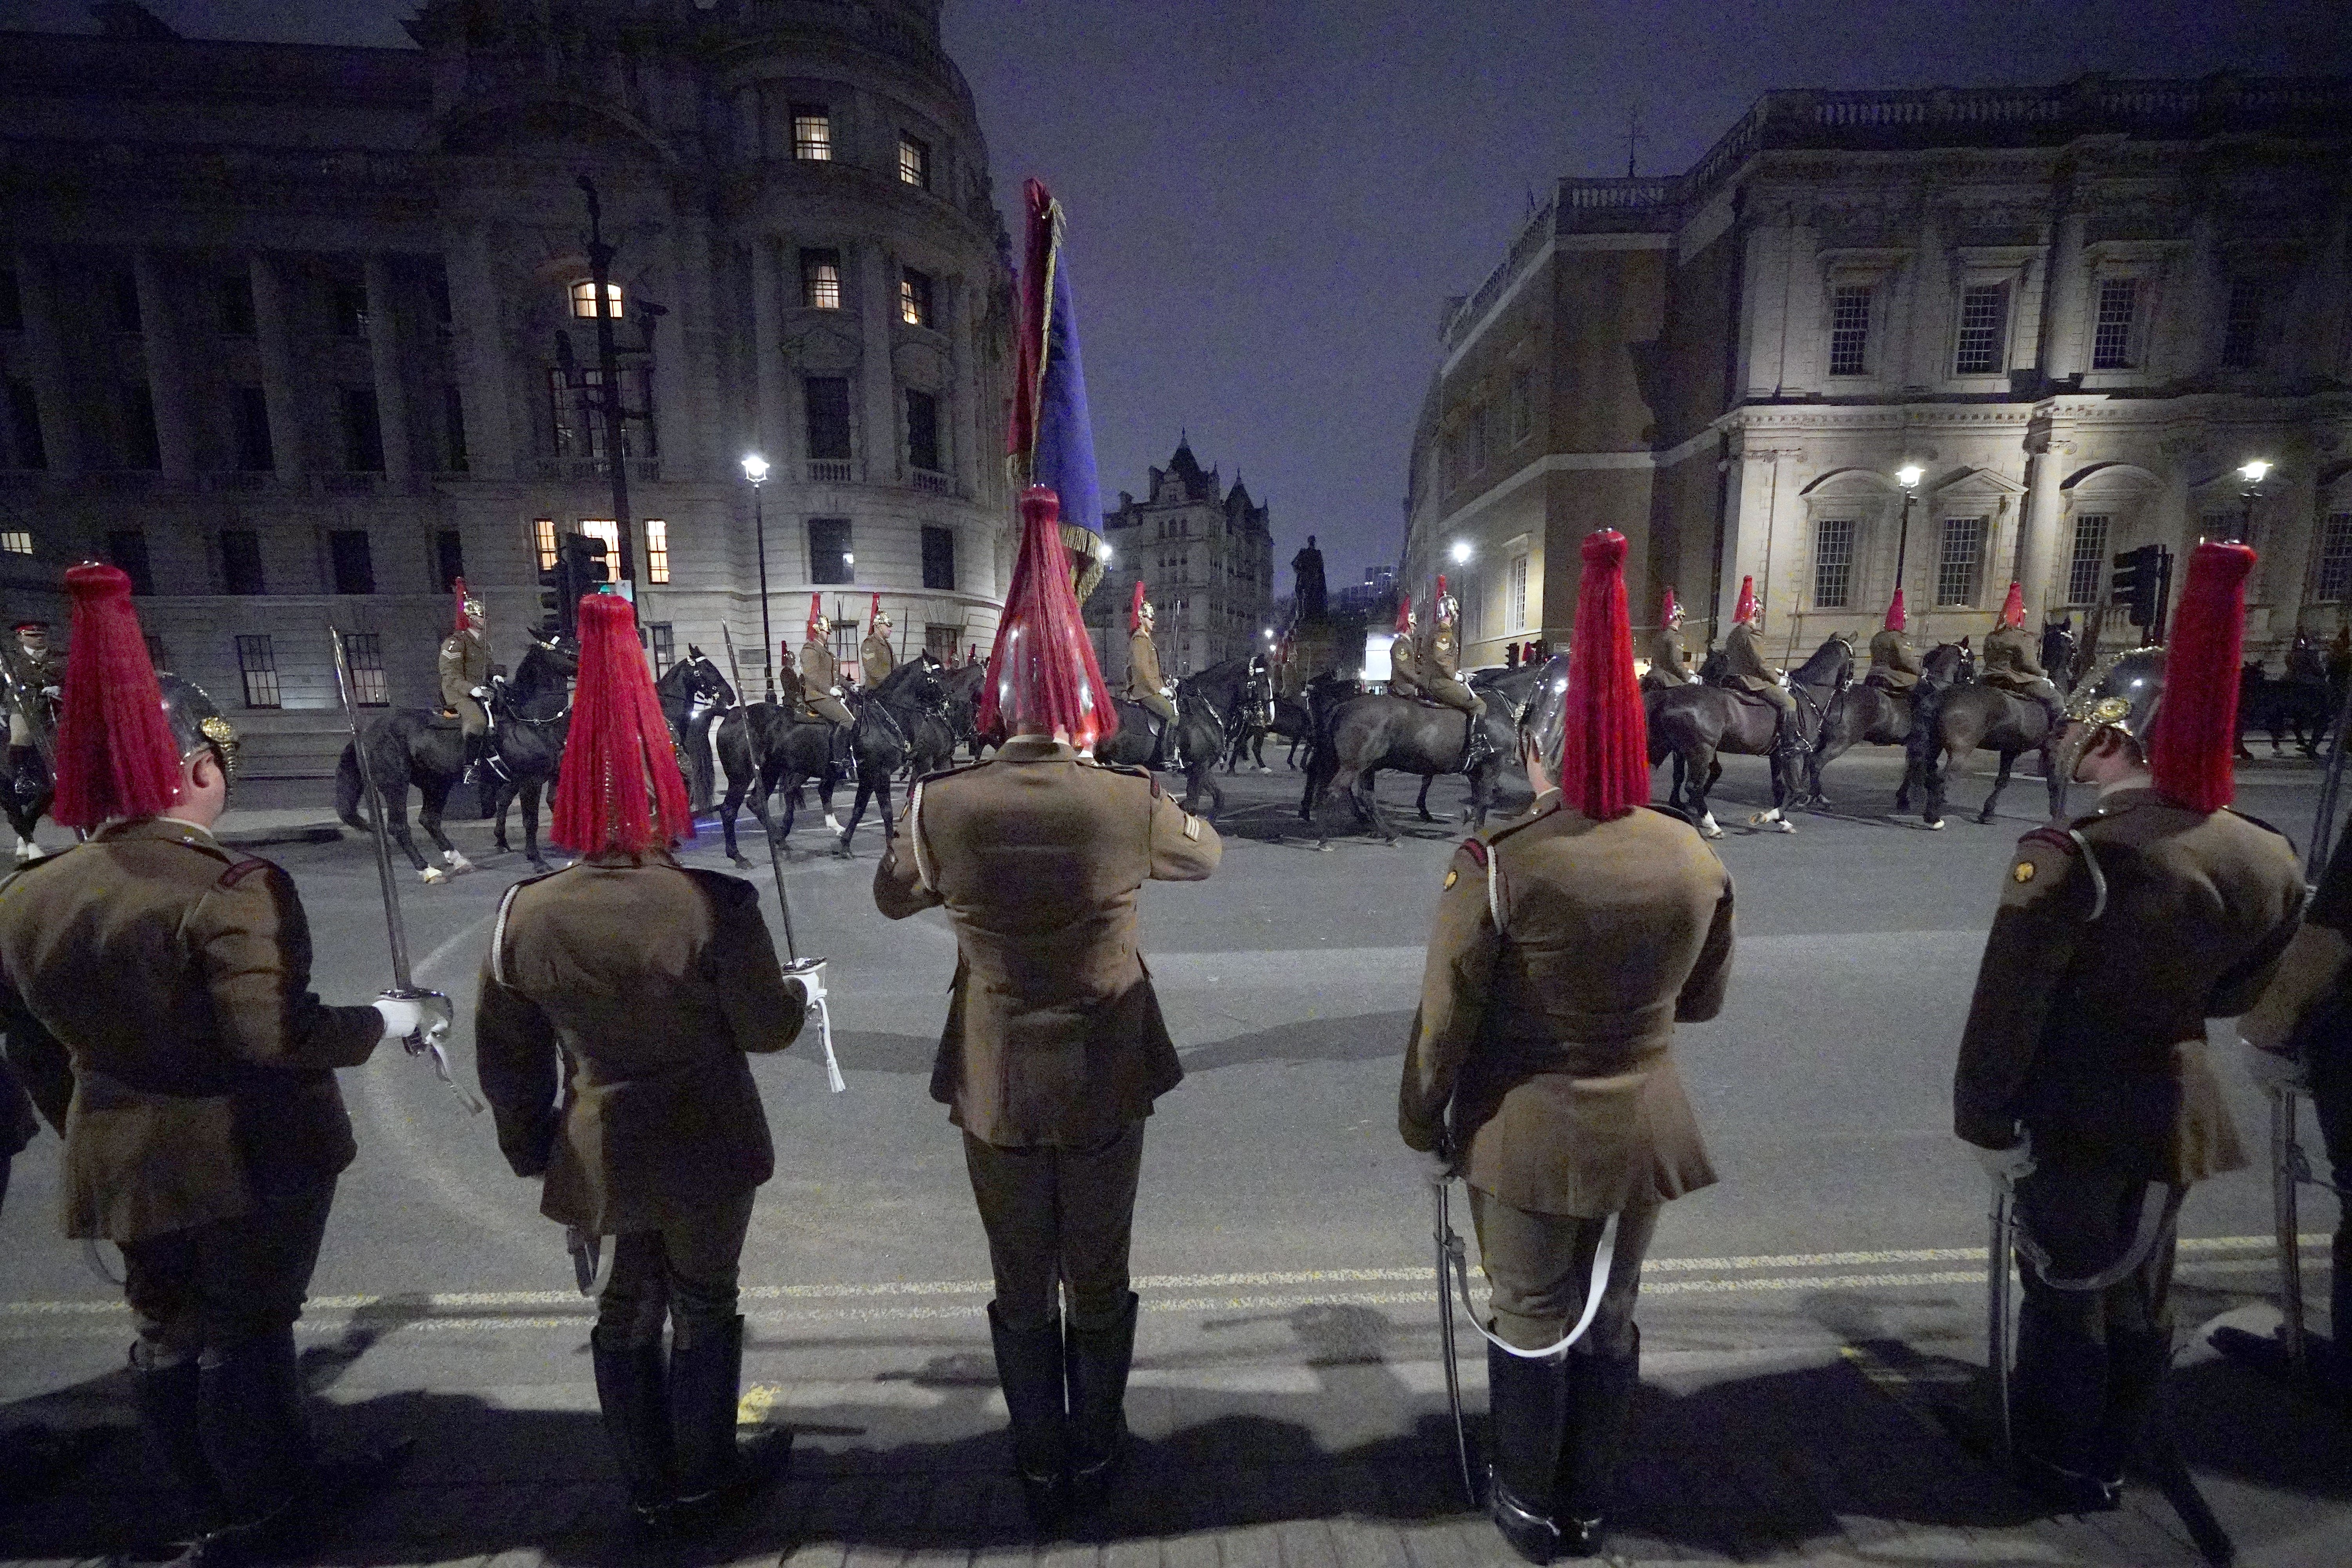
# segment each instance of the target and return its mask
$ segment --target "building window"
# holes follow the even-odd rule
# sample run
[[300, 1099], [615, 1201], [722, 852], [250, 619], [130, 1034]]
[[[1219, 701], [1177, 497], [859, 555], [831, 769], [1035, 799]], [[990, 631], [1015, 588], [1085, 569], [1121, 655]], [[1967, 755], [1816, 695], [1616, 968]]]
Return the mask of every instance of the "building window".
[[267, 592], [258, 531], [251, 530], [223, 530], [219, 535], [224, 588], [231, 595], [261, 595]]
[[142, 529], [110, 531], [106, 537], [107, 560], [129, 577], [133, 594], [142, 596], [151, 595], [154, 591], [147, 542]]
[[898, 144], [898, 174], [902, 183], [927, 190], [930, 188], [931, 156], [929, 142], [902, 132]]
[[2232, 542], [2252, 545], [2252, 530], [2242, 508], [2204, 512], [2200, 517], [2200, 538], [2205, 540]]
[[2092, 359], [2093, 370], [2129, 369], [2133, 364], [2133, 336], [2140, 288], [2137, 279], [2109, 279], [2101, 283], [2098, 293]]
[[847, 378], [811, 376], [804, 379], [808, 457], [817, 461], [845, 460], [852, 458], [849, 384]]
[[1465, 645], [1482, 639], [1486, 634], [1483, 585], [1478, 575], [1465, 574], [1459, 587], [1461, 640]]
[[1813, 604], [1817, 609], [1843, 609], [1852, 607], [1856, 521], [1852, 519], [1823, 519], [1817, 521], [1813, 589]]
[[13, 458], [15, 467], [29, 469], [47, 468], [46, 447], [41, 427], [37, 397], [32, 384], [23, 379], [11, 379], [7, 384], [8, 411], [13, 439]]
[[956, 537], [952, 528], [926, 524], [921, 531], [922, 583], [926, 589], [953, 592], [956, 588]]
[[2006, 284], [1970, 286], [1962, 291], [1954, 373], [1962, 375], [2000, 374], [2006, 344], [2008, 289]]
[[29, 556], [34, 553], [33, 536], [30, 531], [19, 530], [0, 531], [0, 553], [18, 554]]
[[929, 327], [933, 324], [932, 279], [929, 275], [914, 268], [902, 268], [899, 288], [899, 307], [902, 322], [910, 326]]
[[2352, 598], [2352, 510], [2334, 512], [2326, 521], [2319, 548], [2315, 598], [2325, 602], [2342, 602]]
[[1529, 557], [1524, 553], [1512, 558], [1508, 571], [1507, 587], [1507, 630], [1526, 629], [1528, 626], [1528, 577]]
[[553, 571], [558, 562], [558, 535], [556, 522], [552, 518], [541, 517], [532, 520], [532, 543], [539, 572]]
[[840, 253], [836, 248], [803, 249], [801, 253], [802, 302], [804, 309], [840, 310], [843, 304]]
[[2110, 516], [2104, 514], [2081, 514], [2076, 517], [2069, 562], [2066, 604], [2076, 605], [2092, 605], [2098, 602], [2110, 535]]
[[388, 681], [384, 667], [380, 633], [345, 633], [343, 639], [352, 687], [353, 701], [359, 707], [388, 707], [390, 703]]
[[959, 657], [959, 638], [961, 628], [957, 626], [934, 624], [927, 624], [925, 630], [925, 651], [933, 658], [942, 664], [950, 664]]
[[2260, 362], [2265, 288], [2263, 282], [2247, 278], [2231, 280], [2227, 298], [2221, 363], [2225, 368], [2245, 370], [2257, 368]]
[[330, 310], [335, 334], [341, 338], [356, 339], [366, 336], [368, 321], [368, 302], [363, 284], [343, 280], [330, 285]]
[[219, 278], [216, 289], [217, 320], [222, 336], [248, 340], [257, 336], [257, 319], [250, 274], [239, 273]]
[[113, 327], [118, 332], [138, 334], [143, 331], [142, 310], [134, 274], [128, 270], [115, 273], [110, 279], [110, 303]]
[[436, 531], [435, 541], [436, 580], [442, 592], [451, 592], [465, 572], [462, 532], [453, 528]]
[[646, 552], [648, 583], [655, 584], [667, 584], [671, 581], [669, 552], [666, 520], [648, 518], [642, 522]]
[[652, 657], [654, 672], [657, 679], [676, 663], [674, 624], [669, 622], [650, 623], [647, 627], [649, 649]]
[[153, 470], [162, 468], [159, 436], [152, 390], [146, 382], [126, 383], [121, 391], [124, 426], [123, 466], [128, 468]]
[[251, 709], [277, 709], [282, 705], [271, 637], [268, 635], [239, 635], [235, 639], [238, 666], [242, 679], [245, 707]]
[[372, 386], [347, 387], [341, 389], [341, 422], [344, 469], [353, 472], [382, 472], [384, 468], [384, 457], [376, 394]]
[[331, 530], [328, 531], [333, 593], [344, 595], [368, 595], [375, 592], [369, 535], [365, 530]]
[[[597, 317], [595, 285], [593, 279], [583, 279], [571, 283], [569, 292], [572, 316], [578, 319], [593, 320]], [[625, 298], [623, 285], [608, 281], [605, 287], [606, 309], [611, 319], [620, 319], [624, 316]]]
[[1977, 603], [1980, 593], [1986, 534], [1985, 518], [1947, 518], [1943, 524], [1937, 583], [1936, 603], [1939, 606], [1968, 606]]
[[938, 399], [932, 393], [909, 388], [905, 395], [908, 460], [913, 468], [935, 473], [942, 471], [939, 437]]
[[16, 272], [12, 268], [0, 268], [0, 331], [22, 331], [25, 327], [21, 291]]
[[811, 583], [822, 584], [846, 584], [855, 581], [851, 523], [845, 519], [811, 519], [807, 526]]
[[824, 105], [793, 104], [791, 108], [793, 157], [800, 161], [831, 161], [834, 155], [832, 126], [828, 109]]
[[[620, 576], [621, 559], [618, 542], [618, 527], [613, 520], [582, 520], [577, 526], [577, 531], [603, 545], [602, 561], [605, 570], [604, 582], [617, 581]], [[592, 567], [598, 558], [593, 552], [590, 557]]]
[[1871, 285], [1843, 285], [1834, 289], [1832, 301], [1829, 374], [1832, 375], [1861, 375], [1868, 374], [1868, 351], [1874, 289]]
[[230, 388], [231, 411], [235, 428], [236, 461], [238, 470], [246, 472], [267, 472], [274, 469], [274, 449], [265, 389], [257, 385], [240, 385]]
[[1516, 445], [1529, 438], [1533, 431], [1533, 399], [1532, 389], [1533, 373], [1525, 367], [1512, 371], [1509, 380], [1509, 426], [1511, 441]]
[[462, 391], [456, 382], [442, 384], [442, 404], [444, 447], [446, 471], [466, 473], [470, 466], [465, 426]]

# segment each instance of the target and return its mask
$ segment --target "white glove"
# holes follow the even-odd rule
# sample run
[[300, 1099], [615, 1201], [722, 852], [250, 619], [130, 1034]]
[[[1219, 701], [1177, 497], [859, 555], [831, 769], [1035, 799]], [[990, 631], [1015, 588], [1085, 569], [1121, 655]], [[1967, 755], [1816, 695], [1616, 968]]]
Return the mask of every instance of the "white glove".
[[420, 1036], [427, 1046], [438, 1044], [447, 1036], [455, 1012], [447, 996], [437, 992], [425, 992], [405, 996], [385, 993], [373, 1004], [384, 1022], [384, 1031], [379, 1044]]
[[1443, 1149], [1424, 1152], [1416, 1152], [1413, 1157], [1423, 1179], [1433, 1186], [1441, 1185], [1454, 1174], [1454, 1160]]
[[2287, 1053], [2264, 1048], [2242, 1040], [2242, 1054], [2248, 1075], [2256, 1087], [2267, 1092], [2284, 1090], [2308, 1092], [2311, 1083], [2307, 1066], [2299, 1058]]
[[489, 687], [483, 685], [478, 685], [470, 689], [469, 695], [478, 700], [487, 700], [490, 694]]
[[1995, 1150], [1971, 1144], [1969, 1150], [1991, 1178], [2012, 1184], [2031, 1174], [2038, 1164], [2032, 1153], [2030, 1134], [2021, 1131], [2019, 1141], [2008, 1148]]

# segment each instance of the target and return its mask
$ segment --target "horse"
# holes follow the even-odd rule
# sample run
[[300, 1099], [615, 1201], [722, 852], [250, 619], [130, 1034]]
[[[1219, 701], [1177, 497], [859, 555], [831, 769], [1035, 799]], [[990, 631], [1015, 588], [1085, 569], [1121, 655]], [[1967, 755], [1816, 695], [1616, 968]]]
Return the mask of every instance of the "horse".
[[[1226, 733], [1223, 719], [1212, 708], [1210, 693], [1195, 686], [1198, 676], [1179, 680], [1174, 700], [1178, 710], [1178, 741], [1184, 755], [1186, 788], [1180, 801], [1185, 810], [1193, 811], [1204, 788], [1211, 803], [1205, 816], [1213, 818], [1223, 808], [1224, 796], [1212, 775], [1223, 753]], [[1116, 731], [1097, 742], [1096, 759], [1108, 765], [1150, 768], [1160, 751], [1159, 737], [1167, 721], [1151, 710], [1123, 698], [1115, 698], [1112, 704], [1119, 723]]]
[[901, 665], [867, 692], [864, 700], [884, 704], [907, 738], [910, 773], [917, 778], [951, 766], [958, 738], [948, 716], [948, 701], [939, 667], [927, 652]]
[[[737, 814], [749, 794], [752, 811], [765, 832], [789, 854], [789, 837], [798, 810], [802, 784], [816, 780], [829, 830], [840, 833], [832, 798], [839, 775], [834, 756], [833, 726], [820, 719], [796, 720], [782, 704], [762, 701], [727, 710], [719, 720], [714, 736], [718, 759], [727, 779], [727, 791], [718, 811], [727, 856], [736, 866], [747, 868], [751, 864], [740, 851], [736, 833]], [[781, 832], [770, 813], [769, 800], [779, 789], [785, 793], [785, 814]]]
[[[1669, 801], [1695, 820], [1706, 837], [1722, 837], [1706, 799], [1721, 774], [1719, 753], [1769, 756], [1772, 806], [1755, 820], [1787, 833], [1795, 831], [1784, 812], [1802, 794], [1802, 781], [1790, 779], [1786, 759], [1775, 751], [1776, 710], [1767, 700], [1708, 680], [1662, 689], [1647, 704], [1649, 760], [1652, 766], [1672, 756], [1675, 763]], [[1844, 634], [1830, 637], [1788, 679], [1797, 699], [1800, 728], [1817, 734], [1832, 704], [1851, 682], [1853, 661], [1853, 644]], [[1720, 656], [1710, 657], [1706, 668], [1720, 669]]]
[[[1319, 716], [1307, 767], [1308, 781], [1300, 816], [1318, 826], [1318, 848], [1328, 845], [1316, 813], [1325, 797], [1335, 789], [1345, 793], [1359, 820], [1391, 846], [1398, 837], [1381, 814], [1374, 792], [1377, 772], [1385, 768], [1422, 774], [1426, 784], [1438, 774], [1464, 773], [1472, 717], [1433, 702], [1380, 694], [1349, 697], [1331, 705]], [[1465, 820], [1482, 826], [1491, 808], [1502, 766], [1515, 756], [1517, 723], [1542, 667], [1527, 665], [1507, 670], [1474, 672], [1468, 683], [1486, 699], [1481, 717], [1493, 752], [1468, 773], [1473, 797]]]
[[938, 677], [942, 692], [944, 716], [957, 743], [964, 746], [974, 762], [980, 760], [990, 742], [978, 734], [976, 717], [979, 692], [986, 678], [987, 663], [976, 660], [957, 668], [944, 671]]
[[[1817, 732], [1809, 759], [1808, 796], [1817, 807], [1828, 805], [1821, 782], [1822, 769], [1856, 743], [1905, 746], [1913, 725], [1916, 706], [1914, 692], [1897, 692], [1872, 683], [1866, 678], [1834, 699]], [[1975, 657], [1965, 637], [1958, 644], [1938, 644], [1922, 661], [1927, 672], [1921, 679], [1948, 686], [1957, 679], [1973, 679]], [[1894, 804], [1897, 813], [1908, 809], [1911, 781], [1907, 766]]]
[[55, 794], [54, 773], [40, 751], [27, 748], [22, 754], [26, 765], [20, 771], [13, 768], [7, 756], [15, 748], [0, 748], [0, 807], [16, 834], [15, 863], [20, 868], [38, 861], [44, 855], [34, 837], [39, 820], [48, 812]]
[[2000, 753], [1997, 778], [1976, 821], [1991, 824], [1999, 797], [2010, 780], [2016, 757], [2028, 750], [2040, 753], [2047, 788], [2049, 815], [2053, 819], [2063, 816], [2068, 784], [2054, 757], [2064, 725], [2053, 723], [2040, 702], [1973, 679], [1931, 682], [1924, 679], [1915, 693], [1915, 720], [1906, 742], [1906, 796], [1914, 784], [1925, 787], [1923, 819], [1930, 828], [1941, 829], [1948, 770], [1977, 749], [1991, 749]]
[[[922, 671], [934, 690], [938, 685], [920, 663], [910, 663], [900, 668], [873, 691], [852, 695], [854, 721], [846, 741], [857, 783], [850, 820], [841, 828], [835, 854], [847, 858], [854, 835], [869, 800], [877, 800], [887, 841], [897, 833], [892, 783], [914, 754], [914, 744], [891, 705], [877, 700], [877, 694], [911, 671]], [[951, 742], [940, 751], [941, 761], [952, 756]]]
[[[360, 808], [371, 776], [383, 795], [387, 829], [423, 880], [434, 884], [474, 868], [441, 830], [446, 799], [465, 771], [464, 742], [458, 721], [428, 710], [403, 709], [375, 721], [342, 750], [336, 773], [336, 811], [342, 823], [364, 833], [376, 830]], [[505, 809], [519, 795], [522, 804], [527, 860], [538, 871], [550, 869], [540, 850], [538, 832], [540, 795], [555, 778], [568, 728], [568, 681], [580, 664], [577, 645], [562, 640], [533, 643], [510, 681], [493, 682], [489, 706], [498, 753], [506, 775], [489, 789], [487, 814], [495, 817], [494, 844], [499, 852], [509, 852], [505, 828]], [[443, 866], [431, 866], [414, 842], [407, 821], [407, 790], [413, 784], [423, 796], [418, 821], [439, 849]]]
[[2273, 756], [2282, 754], [2284, 739], [2290, 731], [2305, 758], [2317, 759], [2320, 746], [2336, 714], [2336, 696], [2324, 679], [2270, 679], [2259, 660], [2247, 662], [2242, 669], [2236, 758], [2252, 761], [2252, 753], [2245, 747], [2244, 737], [2250, 729], [2269, 734]]
[[689, 643], [687, 658], [673, 664], [656, 683], [656, 694], [675, 747], [684, 765], [691, 809], [698, 813], [709, 811], [714, 783], [709, 729], [719, 714], [739, 706], [738, 695], [716, 665], [698, 646]]

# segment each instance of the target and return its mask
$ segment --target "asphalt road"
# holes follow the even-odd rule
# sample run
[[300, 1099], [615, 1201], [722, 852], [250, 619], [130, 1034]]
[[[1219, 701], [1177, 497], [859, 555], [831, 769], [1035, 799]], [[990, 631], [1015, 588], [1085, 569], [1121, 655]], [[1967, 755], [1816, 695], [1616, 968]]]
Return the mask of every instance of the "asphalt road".
[[[1295, 829], [1296, 774], [1234, 779], [1223, 868], [1210, 882], [1148, 889], [1143, 940], [1189, 1075], [1151, 1121], [1133, 1257], [1148, 1309], [1139, 1357], [1139, 1427], [1178, 1427], [1221, 1399], [1263, 1396], [1328, 1444], [1425, 1419], [1438, 1390], [1427, 1194], [1393, 1133], [1394, 1087], [1418, 984], [1429, 909], [1457, 827], [1417, 826], [1393, 848], [1355, 837], [1321, 854]], [[1895, 1343], [1958, 1363], [1980, 1355], [1985, 1194], [1979, 1169], [1948, 1133], [1948, 1076], [1982, 939], [2016, 836], [2040, 820], [2041, 785], [2022, 780], [1990, 827], [1958, 814], [1941, 833], [1888, 818], [1894, 760], [1855, 755], [1832, 770], [1840, 812], [1803, 816], [1793, 837], [1740, 827], [1760, 799], [1761, 765], [1733, 758], [1717, 800], [1739, 900], [1739, 954], [1722, 1019], [1681, 1031], [1676, 1050], [1722, 1183], [1668, 1209], [1642, 1305], [1652, 1372], [1669, 1376], [1839, 1357], [1858, 1343]], [[926, 1088], [955, 946], [936, 913], [893, 924], [875, 912], [868, 889], [882, 837], [869, 825], [842, 861], [806, 816], [786, 874], [803, 950], [829, 956], [845, 1094], [828, 1094], [815, 1038], [754, 1064], [776, 1139], [780, 1173], [761, 1194], [745, 1261], [754, 1401], [860, 1412], [836, 1440], [878, 1447], [993, 1422], [986, 1384], [986, 1258], [954, 1131]], [[421, 1063], [391, 1050], [343, 1078], [362, 1153], [344, 1179], [305, 1331], [336, 1347], [346, 1393], [413, 1387], [585, 1406], [584, 1325], [558, 1230], [536, 1214], [537, 1187], [507, 1174], [486, 1117], [473, 1118]], [[127, 1329], [117, 1297], [54, 1232], [54, 1140], [24, 1154], [0, 1228], [0, 1402], [68, 1391], [120, 1366]], [[283, 849], [317, 931], [317, 988], [331, 1000], [363, 1000], [389, 976], [373, 861], [357, 839]], [[403, 889], [419, 979], [458, 998], [457, 1074], [471, 1080], [470, 997], [499, 894], [525, 868], [488, 855], [485, 827], [460, 824], [457, 838], [482, 868], [443, 887]], [[2187, 1205], [2182, 1317], [2191, 1322], [2268, 1296], [2269, 1191], [2254, 1172], [2200, 1186]], [[2261, 763], [2242, 774], [2242, 806], [2305, 837], [2317, 783], [2311, 764]], [[2259, 1149], [2265, 1110], [2227, 1063], [2232, 1109]], [[713, 833], [688, 858], [723, 865]], [[1458, 810], [1461, 788], [1449, 780], [1433, 803]], [[1391, 780], [1390, 809], [1408, 814], [1411, 793]], [[1984, 784], [1962, 780], [1955, 795], [1973, 807]], [[765, 860], [749, 874], [773, 898]]]

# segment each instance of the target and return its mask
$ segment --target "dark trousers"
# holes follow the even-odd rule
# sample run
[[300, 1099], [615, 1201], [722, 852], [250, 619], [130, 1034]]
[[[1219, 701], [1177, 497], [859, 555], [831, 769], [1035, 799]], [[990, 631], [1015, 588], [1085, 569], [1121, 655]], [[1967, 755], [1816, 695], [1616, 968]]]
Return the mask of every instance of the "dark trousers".
[[[1490, 1283], [1495, 1333], [1519, 1349], [1537, 1350], [1558, 1342], [1582, 1316], [1605, 1219], [1544, 1214], [1520, 1209], [1475, 1186], [1470, 1189], [1470, 1204], [1484, 1269]], [[1636, 1342], [1633, 1317], [1643, 1260], [1654, 1234], [1661, 1204], [1652, 1195], [1628, 1206], [1620, 1216], [1611, 1269], [1594, 1321], [1570, 1355], [1631, 1356]]]
[[288, 1331], [299, 1317], [323, 1238], [335, 1186], [331, 1181], [317, 1189], [265, 1200], [247, 1215], [206, 1223], [123, 1245], [126, 1298], [134, 1313], [146, 1363], [163, 1367], [199, 1355], [213, 1359], [223, 1347]]
[[1123, 1319], [1128, 1310], [1129, 1243], [1145, 1127], [1139, 1119], [1095, 1148], [1001, 1147], [964, 1134], [967, 1168], [990, 1247], [998, 1316], [1008, 1331], [1035, 1331], [1058, 1321], [1057, 1289], [1066, 1292], [1071, 1319], [1083, 1326]]
[[749, 1189], [693, 1212], [658, 1228], [625, 1233], [614, 1238], [613, 1269], [598, 1300], [597, 1330], [601, 1342], [618, 1348], [638, 1348], [659, 1343], [666, 1317], [671, 1324], [673, 1349], [684, 1349], [730, 1331], [737, 1316], [740, 1263], [757, 1190]]
[[2186, 1188], [2170, 1189], [2156, 1242], [2134, 1269], [2103, 1289], [2060, 1290], [2050, 1279], [2082, 1279], [2097, 1274], [2127, 1254], [2138, 1228], [2148, 1182], [2144, 1178], [2046, 1164], [2019, 1184], [2016, 1214], [2026, 1237], [2050, 1255], [2046, 1273], [2021, 1247], [2019, 1266], [2022, 1289], [2012, 1396], [2020, 1446], [2071, 1471], [2113, 1479], [2121, 1469], [2149, 1415], [2171, 1354], [2172, 1322], [2169, 1298], [2177, 1246], [2177, 1214]]

